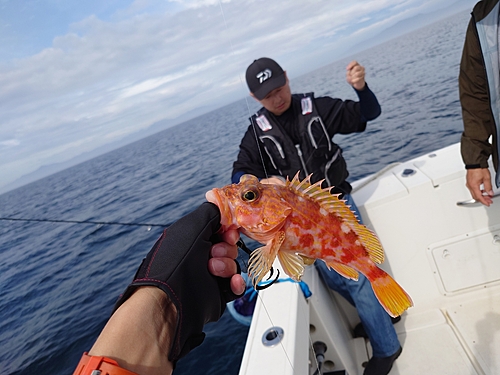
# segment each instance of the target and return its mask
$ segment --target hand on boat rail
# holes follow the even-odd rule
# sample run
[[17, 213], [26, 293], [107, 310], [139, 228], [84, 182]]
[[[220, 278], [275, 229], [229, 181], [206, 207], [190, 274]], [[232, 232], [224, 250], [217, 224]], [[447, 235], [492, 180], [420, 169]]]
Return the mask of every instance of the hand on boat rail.
[[[472, 198], [472, 199], [456, 202], [457, 206], [468, 207], [476, 207], [483, 206], [483, 204], [479, 201], [475, 199]], [[493, 199], [494, 199], [500, 196], [500, 192], [498, 192], [492, 196], [490, 197]]]

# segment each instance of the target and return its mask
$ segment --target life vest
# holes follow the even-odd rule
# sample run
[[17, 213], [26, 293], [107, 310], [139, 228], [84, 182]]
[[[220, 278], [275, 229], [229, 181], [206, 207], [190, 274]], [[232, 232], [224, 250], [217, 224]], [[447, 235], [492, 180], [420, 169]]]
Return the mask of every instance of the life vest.
[[297, 105], [299, 99], [301, 113], [296, 119], [296, 123], [290, 126], [297, 126], [298, 143], [294, 143], [288, 132], [287, 133], [272, 114], [263, 108], [250, 118], [258, 137], [273, 167], [283, 176], [292, 179], [299, 170], [301, 179], [312, 173], [311, 182], [316, 182], [324, 178], [327, 186], [339, 187], [339, 192], [350, 193], [350, 184], [347, 189], [341, 187], [348, 175], [346, 164], [340, 147], [331, 141], [330, 137], [314, 103], [314, 96], [312, 92], [305, 94], [293, 94], [292, 105]]

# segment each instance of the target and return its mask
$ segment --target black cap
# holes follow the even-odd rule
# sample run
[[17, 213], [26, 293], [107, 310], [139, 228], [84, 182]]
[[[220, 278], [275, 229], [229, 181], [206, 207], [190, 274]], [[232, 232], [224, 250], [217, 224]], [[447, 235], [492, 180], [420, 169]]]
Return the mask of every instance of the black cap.
[[246, 74], [246, 79], [249, 89], [258, 100], [262, 100], [274, 89], [284, 86], [286, 83], [286, 77], [284, 72], [280, 65], [273, 60], [265, 57], [254, 61], [247, 69]]

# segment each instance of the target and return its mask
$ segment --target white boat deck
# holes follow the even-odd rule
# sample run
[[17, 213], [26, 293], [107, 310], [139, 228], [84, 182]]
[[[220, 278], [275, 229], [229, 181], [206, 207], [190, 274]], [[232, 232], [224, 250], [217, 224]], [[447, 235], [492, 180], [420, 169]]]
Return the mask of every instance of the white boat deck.
[[[495, 198], [491, 208], [469, 203], [470, 195], [465, 186], [465, 173], [459, 152], [459, 144], [451, 146], [395, 166], [373, 179], [368, 178], [355, 184], [354, 197], [366, 225], [378, 234], [386, 254], [386, 260], [382, 265], [411, 296], [414, 304], [395, 326], [404, 350], [391, 371], [391, 375], [435, 374], [446, 375], [500, 375], [500, 198]], [[327, 347], [321, 374], [363, 374], [363, 364], [371, 356], [369, 340], [352, 338], [352, 329], [359, 321], [356, 311], [340, 297], [328, 290], [319, 278], [314, 268], [310, 267], [303, 277], [314, 294], [306, 301], [296, 283], [279, 283], [259, 293], [261, 297], [254, 315], [241, 368], [239, 374], [314, 374], [317, 368], [311, 347], [314, 342], [323, 341]], [[273, 348], [263, 346], [261, 339], [266, 330], [274, 326], [283, 327], [283, 340]]]
[[395, 364], [390, 374], [455, 374], [459, 375], [482, 374], [497, 374], [500, 367], [498, 351], [500, 347], [500, 317], [499, 313], [500, 303], [490, 304], [493, 299], [487, 298], [451, 306], [445, 310], [429, 310], [423, 313], [410, 315], [404, 318], [401, 323], [397, 324], [397, 332], [404, 349], [402, 354]]
[[[384, 266], [409, 293], [413, 298], [415, 306], [403, 315], [402, 321], [395, 326], [404, 349], [390, 374], [500, 374], [500, 216], [499, 199], [495, 198], [493, 205], [489, 208], [476, 204], [467, 204], [471, 197], [465, 186], [465, 173], [459, 152], [459, 144], [448, 147], [397, 166], [376, 181], [380, 186], [374, 189], [368, 185], [359, 189], [355, 196], [367, 225], [377, 232], [386, 252], [386, 262]], [[415, 170], [412, 176], [403, 177], [404, 171]]]

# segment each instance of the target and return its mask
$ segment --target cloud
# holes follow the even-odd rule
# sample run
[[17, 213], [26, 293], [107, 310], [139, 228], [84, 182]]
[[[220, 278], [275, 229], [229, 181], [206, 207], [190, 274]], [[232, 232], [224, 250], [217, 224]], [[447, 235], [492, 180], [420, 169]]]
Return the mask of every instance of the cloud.
[[7, 140], [0, 142], [0, 147], [9, 147], [7, 148], [18, 146], [20, 143], [20, 141], [16, 139], [11, 139]]
[[304, 2], [280, 0], [208, 0], [204, 1], [186, 0], [169, 1], [135, 0], [125, 9], [117, 9], [107, 18], [91, 14], [67, 26], [68, 31], [54, 37], [51, 46], [23, 58], [0, 61], [0, 112], [2, 116], [0, 130], [0, 183], [6, 183], [43, 165], [67, 160], [79, 154], [117, 141], [162, 119], [178, 120], [197, 108], [223, 105], [222, 98], [247, 96], [247, 90], [242, 77], [249, 62], [261, 56], [274, 57], [284, 65], [293, 77], [318, 67], [318, 61], [333, 61], [336, 51], [380, 30], [392, 21], [397, 22], [405, 12], [409, 12], [431, 1], [399, 1], [393, 0], [363, 1], [319, 0]]

